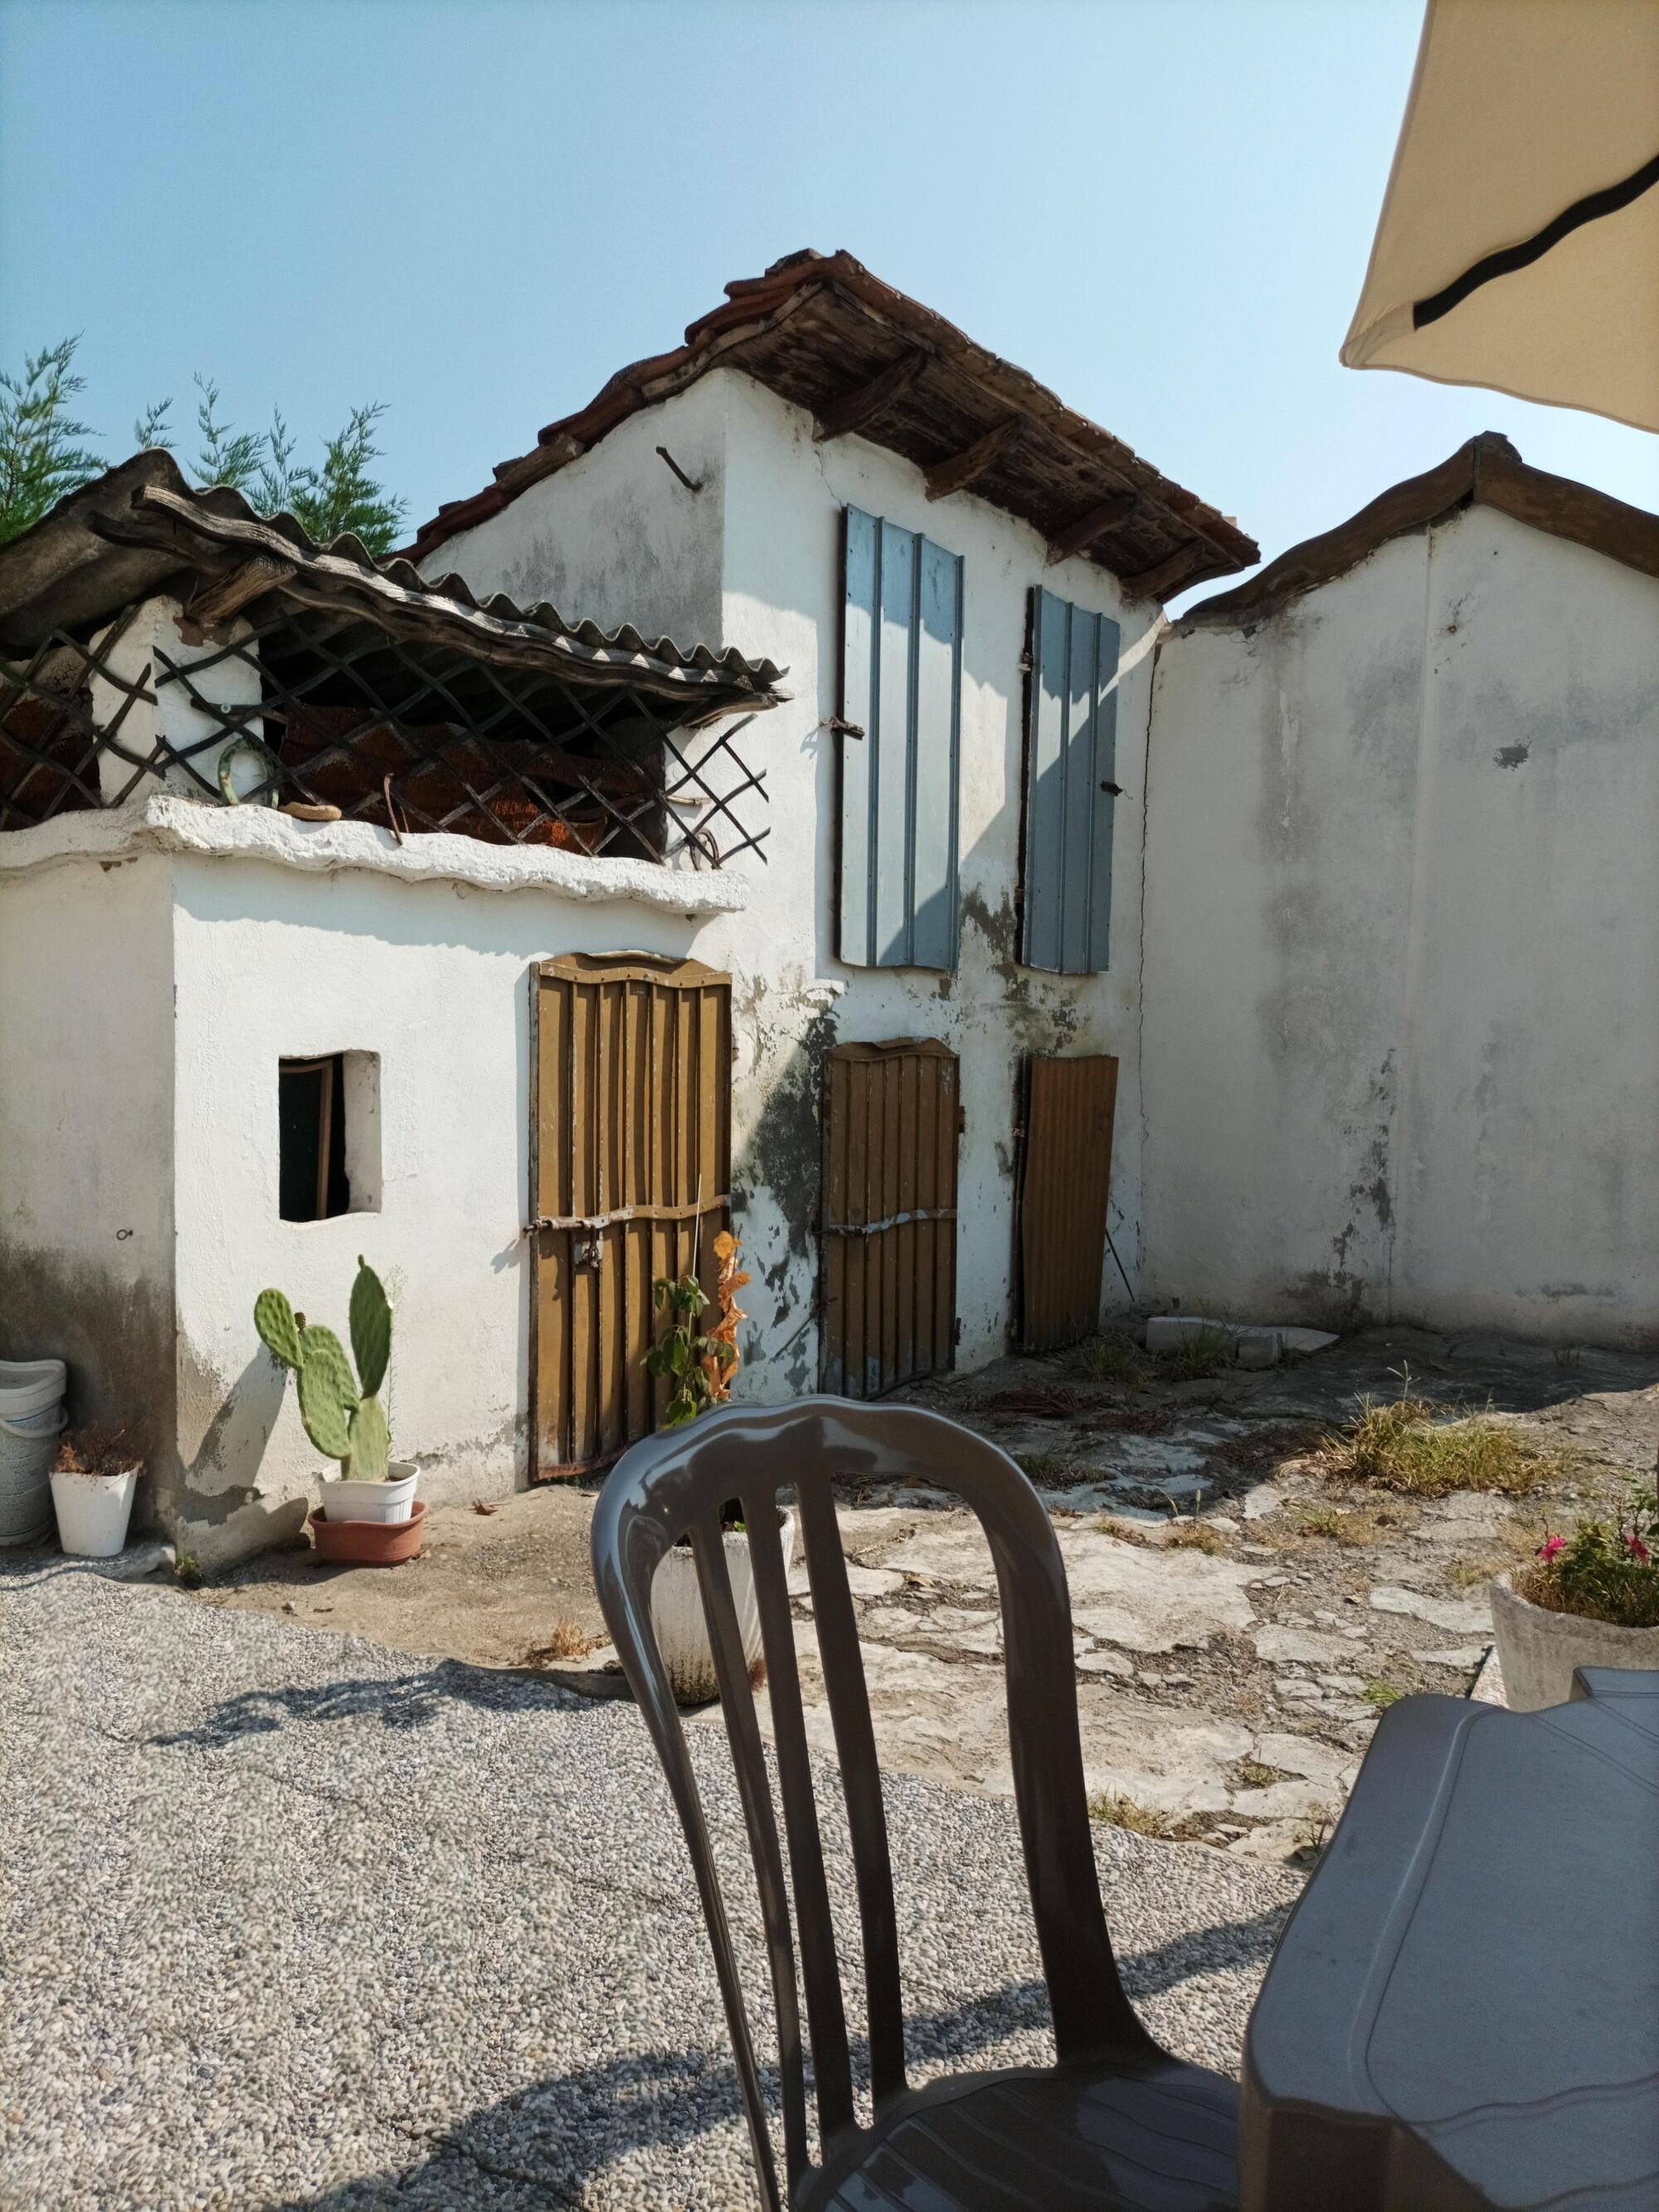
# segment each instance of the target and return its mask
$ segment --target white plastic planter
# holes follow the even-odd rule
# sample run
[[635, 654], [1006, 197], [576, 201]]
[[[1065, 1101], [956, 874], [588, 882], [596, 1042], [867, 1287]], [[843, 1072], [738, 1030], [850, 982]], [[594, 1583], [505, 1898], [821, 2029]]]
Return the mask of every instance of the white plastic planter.
[[49, 1480], [61, 1547], [67, 1555], [102, 1559], [119, 1554], [125, 1542], [138, 1472], [136, 1468], [114, 1474], [94, 1474], [53, 1470]]
[[1659, 1627], [1632, 1628], [1536, 1607], [1515, 1592], [1505, 1576], [1489, 1585], [1494, 1632], [1507, 1705], [1515, 1711], [1534, 1711], [1566, 1702], [1571, 1698], [1573, 1672], [1579, 1667], [1659, 1669]]
[[[718, 1696], [718, 1680], [705, 1620], [693, 1551], [687, 1546], [671, 1548], [659, 1563], [653, 1577], [651, 1601], [653, 1631], [675, 1697], [680, 1704], [704, 1704]], [[744, 1660], [752, 1675], [762, 1654], [763, 1638], [746, 1532], [732, 1531], [724, 1534], [723, 1544]], [[786, 1575], [793, 1565], [796, 1533], [795, 1515], [785, 1512], [779, 1530]]]
[[62, 1401], [66, 1389], [66, 1368], [63, 1360], [47, 1359], [27, 1363], [0, 1362], [0, 1547], [29, 1543], [47, 1534], [52, 1525], [52, 1503], [48, 1475], [64, 1422]]
[[383, 1524], [405, 1522], [411, 1517], [419, 1472], [412, 1463], [392, 1462], [385, 1481], [345, 1480], [325, 1482], [322, 1486], [322, 1504], [330, 1522], [368, 1522]]

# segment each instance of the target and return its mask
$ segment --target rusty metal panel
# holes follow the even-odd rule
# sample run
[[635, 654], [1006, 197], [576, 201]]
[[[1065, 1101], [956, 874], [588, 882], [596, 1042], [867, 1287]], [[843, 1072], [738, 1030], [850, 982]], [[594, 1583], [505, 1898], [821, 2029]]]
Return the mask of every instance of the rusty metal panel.
[[697, 963], [635, 954], [614, 957], [572, 954], [541, 964], [535, 975], [532, 1104], [533, 1276], [531, 1348], [533, 1479], [545, 1480], [601, 1467], [657, 1425], [667, 1385], [646, 1375], [641, 1362], [654, 1330], [651, 1287], [657, 1277], [696, 1269], [711, 1293], [716, 1270], [712, 1239], [730, 1221], [730, 977]]
[[1025, 1351], [1046, 1351], [1075, 1342], [1098, 1327], [1118, 1061], [1107, 1055], [1052, 1058], [1032, 1055], [1026, 1063], [1018, 1229], [1020, 1267], [1020, 1341]]
[[827, 1058], [823, 1114], [822, 1387], [848, 1397], [871, 1398], [954, 1364], [956, 1243], [960, 1116], [957, 1056], [935, 1039], [902, 1039], [837, 1046]]

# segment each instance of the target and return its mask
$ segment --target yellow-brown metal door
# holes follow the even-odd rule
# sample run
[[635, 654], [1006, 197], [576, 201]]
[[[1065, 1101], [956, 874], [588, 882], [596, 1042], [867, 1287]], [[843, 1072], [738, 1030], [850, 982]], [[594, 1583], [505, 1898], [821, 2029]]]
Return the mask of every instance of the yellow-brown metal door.
[[821, 1372], [826, 1391], [867, 1399], [953, 1364], [956, 1309], [956, 1242], [960, 1115], [957, 1056], [934, 1039], [838, 1045], [828, 1056], [823, 1132], [823, 1290]]
[[1026, 1351], [1048, 1350], [1075, 1342], [1098, 1327], [1118, 1062], [1113, 1056], [1032, 1057], [1027, 1060], [1018, 1223], [1020, 1270], [1020, 1343]]
[[601, 1466], [656, 1426], [667, 1392], [641, 1365], [653, 1332], [653, 1282], [693, 1267], [711, 1293], [716, 1272], [712, 1239], [729, 1224], [731, 1027], [729, 978], [696, 962], [640, 956], [565, 956], [540, 964], [535, 980], [531, 1169], [534, 1202], [531, 1394], [534, 1413], [532, 1477], [543, 1480]]

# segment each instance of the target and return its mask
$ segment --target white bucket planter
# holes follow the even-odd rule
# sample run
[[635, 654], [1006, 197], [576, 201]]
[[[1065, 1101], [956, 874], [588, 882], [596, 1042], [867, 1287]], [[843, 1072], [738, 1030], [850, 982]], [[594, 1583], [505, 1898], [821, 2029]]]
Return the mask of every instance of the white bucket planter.
[[1517, 1711], [1533, 1711], [1565, 1703], [1571, 1698], [1572, 1673], [1578, 1666], [1659, 1670], [1659, 1626], [1632, 1628], [1537, 1607], [1516, 1594], [1505, 1576], [1489, 1585], [1496, 1644], [1508, 1707]]
[[103, 1559], [118, 1555], [125, 1542], [138, 1472], [136, 1468], [111, 1475], [54, 1470], [50, 1476], [52, 1498], [56, 1514], [61, 1548], [68, 1555]]
[[322, 1504], [330, 1522], [367, 1522], [383, 1524], [405, 1522], [411, 1517], [419, 1472], [411, 1462], [390, 1462], [388, 1476], [385, 1481], [341, 1480], [322, 1484]]
[[49, 1473], [64, 1420], [62, 1403], [66, 1387], [66, 1367], [62, 1360], [48, 1359], [26, 1363], [0, 1362], [0, 1547], [29, 1543], [49, 1533], [53, 1520]]
[[[704, 1618], [694, 1554], [689, 1546], [672, 1547], [659, 1562], [653, 1581], [651, 1603], [653, 1631], [676, 1699], [684, 1705], [708, 1703], [720, 1694], [714, 1662]], [[763, 1638], [746, 1533], [732, 1530], [722, 1538], [744, 1660], [752, 1674], [762, 1656]], [[787, 1511], [781, 1516], [780, 1535], [786, 1575], [793, 1565], [796, 1533], [795, 1515]]]

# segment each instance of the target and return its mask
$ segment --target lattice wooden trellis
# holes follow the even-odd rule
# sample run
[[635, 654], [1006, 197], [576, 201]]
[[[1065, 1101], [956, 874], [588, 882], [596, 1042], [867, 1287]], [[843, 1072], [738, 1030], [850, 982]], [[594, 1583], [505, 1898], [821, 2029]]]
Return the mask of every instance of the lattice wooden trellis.
[[[111, 659], [137, 609], [130, 608], [92, 644], [55, 629], [25, 663], [0, 659], [0, 830], [30, 826], [62, 813], [118, 805], [155, 776], [210, 801], [223, 802], [217, 766], [229, 738], [254, 740], [258, 773], [240, 791], [240, 803], [337, 806], [344, 819], [370, 822], [399, 835], [446, 830], [496, 843], [552, 846], [670, 861], [690, 851], [695, 865], [717, 866], [767, 840], [736, 805], [750, 793], [763, 806], [765, 771], [748, 769], [732, 744], [752, 714], [711, 730], [688, 727], [686, 709], [624, 679], [574, 685], [544, 667], [498, 662], [447, 641], [410, 642], [352, 612], [297, 605], [274, 594], [249, 612], [248, 632], [190, 659], [176, 659], [159, 645], [136, 679], [115, 674]], [[135, 705], [162, 701], [171, 685], [204, 718], [205, 735], [176, 746], [163, 735], [146, 751], [123, 735]], [[258, 672], [259, 697], [243, 705], [210, 697], [211, 672], [233, 660]], [[93, 708], [94, 676], [118, 702], [100, 721]]]

